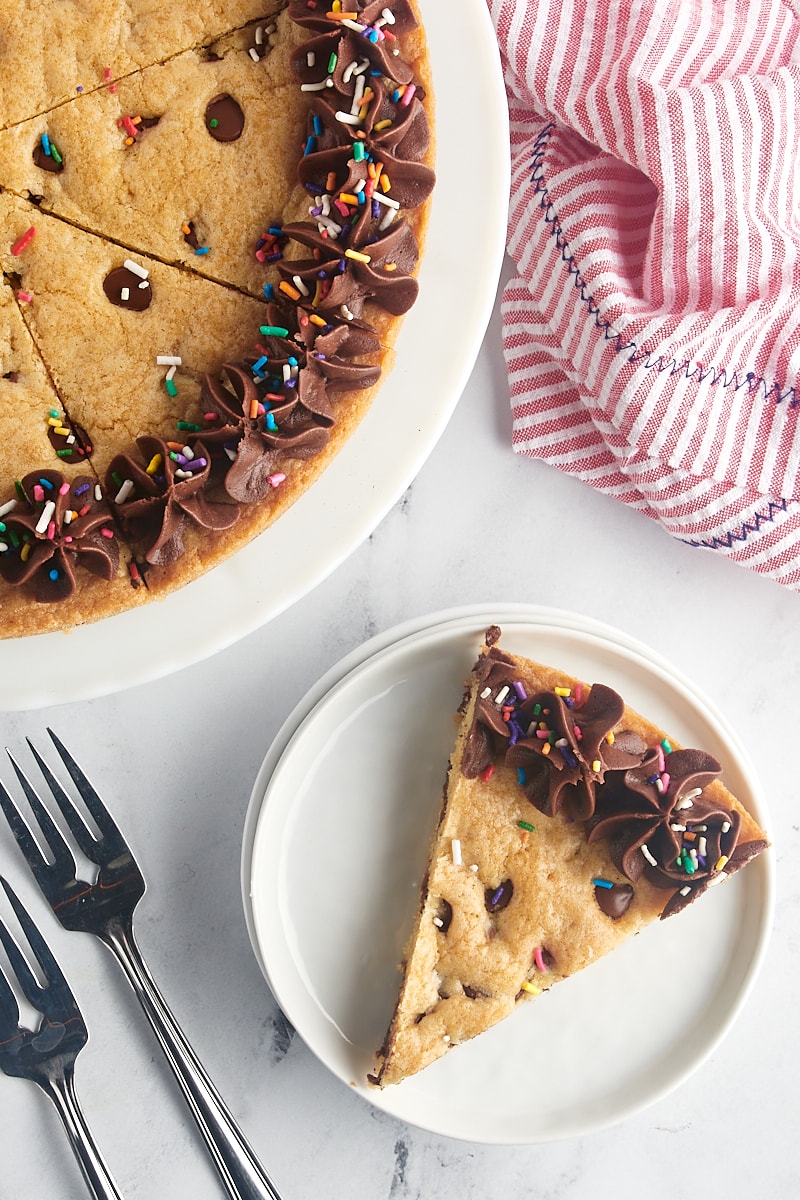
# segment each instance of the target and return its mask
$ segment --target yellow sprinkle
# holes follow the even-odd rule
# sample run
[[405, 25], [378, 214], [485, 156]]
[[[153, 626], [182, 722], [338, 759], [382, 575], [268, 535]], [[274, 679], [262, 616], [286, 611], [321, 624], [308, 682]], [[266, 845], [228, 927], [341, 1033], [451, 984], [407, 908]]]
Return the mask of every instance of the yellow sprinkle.
[[125, 143], [124, 144], [129, 146], [133, 144], [134, 142], [134, 138], [129, 136], [125, 139]]
[[56, 435], [64, 437], [70, 436], [70, 430], [61, 425], [53, 426], [53, 431]]
[[613, 731], [609, 731], [606, 735], [605, 739], [608, 744], [613, 744], [615, 740], [615, 736]]
[[602, 764], [600, 760], [598, 759], [592, 761], [592, 772], [600, 772]]
[[61, 417], [49, 417], [47, 423], [51, 426], [61, 426]]
[[571, 693], [571, 689], [567, 687], [562, 687], [556, 686], [554, 689], [555, 694], [561, 697], [569, 697]]
[[545, 741], [542, 746], [542, 755], [549, 755], [551, 751], [551, 747], [549, 742]]
[[368, 263], [371, 261], [371, 257], [367, 254], [350, 249], [345, 249], [345, 257], [347, 257], [362, 263]]
[[391, 185], [388, 177], [384, 172], [380, 178], [380, 185], [382, 189], [386, 194], [391, 190]]
[[146, 469], [146, 473], [153, 476], [160, 468], [163, 462], [163, 457], [160, 453], [154, 455]]
[[528, 981], [524, 981], [521, 986], [524, 991], [529, 993], [533, 995], [537, 995], [541, 994], [542, 989], [537, 987]]
[[727, 855], [722, 855], [717, 862], [714, 869], [718, 871], [722, 870], [729, 860]]
[[292, 299], [296, 301], [300, 299], [300, 292], [285, 281], [281, 281], [278, 288]]
[[21, 550], [20, 555], [21, 561], [27, 562], [32, 550], [31, 543], [28, 542], [24, 544]]
[[356, 195], [343, 192], [339, 194], [339, 200], [346, 204], [357, 205], [358, 203], [358, 198]]
[[392, 121], [388, 118], [374, 124], [373, 129], [376, 131], [381, 131], [388, 128], [392, 125]]
[[308, 319], [313, 323], [319, 326], [324, 326], [326, 323], [325, 319], [318, 314], [311, 314]]
[[384, 270], [390, 272], [394, 272], [397, 268], [396, 262], [390, 262], [384, 264]]

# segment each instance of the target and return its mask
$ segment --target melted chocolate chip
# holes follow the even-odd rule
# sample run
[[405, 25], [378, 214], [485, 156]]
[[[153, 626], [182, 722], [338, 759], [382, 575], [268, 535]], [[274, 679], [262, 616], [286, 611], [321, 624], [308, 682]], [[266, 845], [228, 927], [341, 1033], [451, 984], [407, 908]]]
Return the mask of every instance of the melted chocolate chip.
[[3, 378], [12, 383], [17, 383], [19, 380], [19, 374], [16, 370], [12, 370], [3, 374]]
[[464, 985], [463, 988], [464, 995], [471, 999], [488, 998], [490, 994], [472, 985]]
[[184, 230], [184, 240], [192, 249], [196, 249], [200, 246], [200, 242], [197, 236], [195, 229], [194, 222], [190, 221], [186, 223]]
[[59, 155], [58, 159], [51, 153], [47, 155], [41, 141], [37, 141], [33, 151], [33, 161], [36, 166], [45, 171], [52, 173], [61, 173], [64, 169], [63, 158]]
[[52, 447], [63, 461], [71, 463], [87, 459], [93, 452], [93, 446], [91, 440], [85, 430], [79, 425], [64, 418], [61, 427], [67, 429], [73, 440], [71, 442], [62, 434], [57, 432], [57, 427], [48, 425], [48, 438]]
[[447, 933], [451, 924], [453, 913], [451, 904], [445, 898], [440, 898], [438, 903], [435, 923], [442, 933]]
[[614, 920], [619, 919], [627, 910], [633, 898], [634, 890], [630, 884], [614, 884], [611, 888], [595, 885], [595, 897], [602, 912]]
[[497, 888], [489, 888], [485, 889], [485, 906], [488, 913], [496, 913], [505, 909], [510, 902], [513, 895], [513, 884], [511, 880], [507, 879], [500, 883]]
[[[141, 277], [131, 271], [126, 267], [122, 266], [112, 269], [103, 281], [103, 289], [110, 302], [116, 306], [138, 312], [144, 311], [150, 305], [152, 298], [152, 289], [149, 285], [145, 287], [139, 287], [144, 282]], [[123, 297], [127, 288], [127, 298]]]
[[242, 109], [233, 97], [226, 93], [218, 95], [211, 100], [206, 108], [205, 117], [206, 128], [212, 137], [219, 142], [231, 142], [236, 140], [242, 135], [245, 119]]

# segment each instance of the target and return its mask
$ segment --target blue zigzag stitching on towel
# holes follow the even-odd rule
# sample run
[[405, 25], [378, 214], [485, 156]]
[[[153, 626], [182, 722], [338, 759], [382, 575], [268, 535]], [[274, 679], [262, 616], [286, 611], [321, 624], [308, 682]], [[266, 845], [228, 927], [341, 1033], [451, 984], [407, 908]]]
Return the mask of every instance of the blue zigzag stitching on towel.
[[546, 147], [555, 126], [551, 121], [538, 134], [534, 143], [531, 180], [539, 196], [539, 204], [575, 288], [597, 328], [618, 353], [628, 353], [628, 362], [675, 375], [681, 375], [698, 383], [709, 381], [737, 391], [744, 388], [751, 392], [760, 392], [765, 400], [771, 398], [777, 403], [788, 400], [790, 409], [800, 405], [800, 396], [794, 386], [768, 385], [765, 379], [749, 371], [742, 377], [739, 372], [715, 367], [705, 367], [687, 360], [680, 361], [640, 346], [633, 340], [627, 340], [613, 329], [610, 322], [600, 316], [600, 307], [592, 296], [562, 229], [545, 180], [543, 163]]
[[751, 520], [743, 522], [739, 528], [721, 536], [716, 536], [706, 539], [679, 538], [679, 540], [690, 546], [708, 548], [714, 550], [732, 550], [737, 542], [744, 542], [751, 534], [759, 532], [762, 525], [773, 521], [776, 513], [788, 511], [789, 503], [784, 497], [777, 501], [769, 500], [767, 512], [756, 512]]
[[[628, 352], [628, 362], [692, 379], [697, 383], [708, 381], [736, 390], [744, 387], [753, 392], [760, 391], [765, 400], [772, 396], [777, 404], [789, 399], [789, 407], [794, 408], [800, 404], [800, 397], [793, 385], [783, 389], [776, 383], [770, 387], [763, 378], [750, 371], [742, 379], [736, 370], [730, 373], [723, 368], [705, 367], [668, 357], [640, 347], [634, 340], [626, 340], [612, 329], [610, 322], [600, 316], [600, 308], [589, 291], [561, 226], [545, 180], [543, 160], [548, 141], [555, 125], [550, 121], [535, 138], [531, 180], [540, 198], [539, 205], [572, 281], [597, 328], [619, 353]], [[762, 525], [774, 521], [776, 513], [789, 511], [789, 502], [784, 498], [768, 501], [768, 510], [755, 513], [752, 518], [726, 534], [705, 539], [678, 538], [687, 545], [715, 550], [732, 550], [737, 542], [744, 542], [752, 534], [759, 532]]]

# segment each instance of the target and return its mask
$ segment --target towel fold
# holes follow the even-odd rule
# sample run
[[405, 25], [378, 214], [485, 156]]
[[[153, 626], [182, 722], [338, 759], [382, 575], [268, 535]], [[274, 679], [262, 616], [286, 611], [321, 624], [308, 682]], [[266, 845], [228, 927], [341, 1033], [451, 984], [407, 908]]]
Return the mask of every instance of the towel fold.
[[503, 338], [511, 392], [514, 449], [572, 474], [657, 520], [678, 539], [716, 551], [800, 591], [800, 21], [796, 4], [780, 0], [571, 0], [487, 0], [499, 41], [509, 102], [512, 164], [508, 249], [518, 269], [502, 295]]

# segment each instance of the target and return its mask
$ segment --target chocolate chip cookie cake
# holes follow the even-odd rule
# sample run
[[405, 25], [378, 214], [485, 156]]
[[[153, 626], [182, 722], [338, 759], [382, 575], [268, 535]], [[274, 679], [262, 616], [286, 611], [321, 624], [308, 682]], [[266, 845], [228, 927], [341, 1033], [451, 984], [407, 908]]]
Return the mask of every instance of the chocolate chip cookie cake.
[[559, 670], [500, 651], [498, 627], [490, 628], [465, 693], [438, 826], [434, 834], [416, 922], [407, 949], [398, 1000], [371, 1084], [383, 1087], [404, 1080], [621, 944], [652, 922], [677, 914], [767, 849], [766, 834], [721, 781], [721, 764], [703, 750], [682, 748], [662, 730], [632, 710], [615, 690], [598, 682], [590, 686]]
[[414, 0], [379, 3], [302, 0], [202, 0], [187, 8], [155, 0], [7, 0], [0, 17], [0, 635], [11, 637], [73, 627], [161, 597], [228, 557], [281, 515], [314, 481], [362, 418], [390, 361], [399, 323], [417, 297], [416, 274], [434, 182], [431, 95], [426, 43]]

